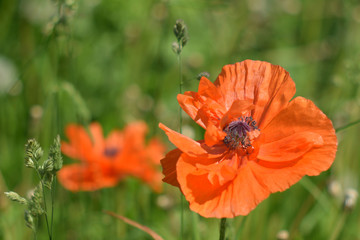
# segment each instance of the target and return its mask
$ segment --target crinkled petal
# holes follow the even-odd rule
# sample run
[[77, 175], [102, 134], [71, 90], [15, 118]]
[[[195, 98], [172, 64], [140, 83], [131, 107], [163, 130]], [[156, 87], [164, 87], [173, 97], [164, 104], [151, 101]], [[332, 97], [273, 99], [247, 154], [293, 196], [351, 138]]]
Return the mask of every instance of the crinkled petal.
[[298, 132], [286, 137], [276, 141], [260, 145], [259, 150], [257, 157], [260, 160], [276, 163], [286, 162], [296, 160], [301, 157], [313, 148], [317, 148], [323, 146], [324, 142], [320, 134], [304, 131], [306, 132]]
[[195, 121], [201, 126], [205, 129], [209, 122], [215, 123], [219, 121], [226, 110], [223, 105], [222, 98], [214, 84], [206, 78], [202, 77], [199, 84], [198, 92], [193, 92], [189, 91], [184, 94], [179, 94], [177, 97], [179, 103], [183, 110]]
[[209, 146], [213, 146], [217, 144], [221, 144], [222, 143], [221, 141], [225, 138], [226, 134], [226, 133], [216, 127], [215, 125], [211, 124], [206, 128], [205, 137], [204, 135], [205, 144]]
[[[272, 192], [283, 191], [301, 179], [305, 175], [317, 175], [326, 170], [331, 166], [335, 158], [337, 147], [337, 140], [333, 126], [330, 120], [317, 108], [313, 102], [301, 97], [297, 97], [290, 103], [288, 107], [278, 114], [267, 126], [261, 133], [258, 140], [263, 142], [264, 146], [277, 146], [273, 143], [280, 143], [278, 147], [285, 148], [286, 146], [285, 142], [288, 141], [288, 145], [289, 149], [297, 150], [295, 146], [299, 146], [299, 152], [290, 153], [285, 150], [283, 153], [279, 148], [279, 154], [270, 154], [266, 157], [264, 153], [260, 157], [264, 158], [273, 158], [271, 163], [262, 160], [249, 162], [257, 178], [265, 186]], [[286, 164], [281, 164], [281, 161], [292, 158], [296, 155], [296, 160]], [[302, 147], [298, 141], [302, 138], [305, 140]], [[280, 164], [273, 164], [276, 162]]]
[[[233, 177], [231, 173], [230, 174], [233, 179], [222, 184], [218, 181], [212, 181], [209, 176], [210, 172], [207, 173], [201, 168], [202, 174], [199, 174], [199, 169], [193, 163], [197, 159], [189, 158], [186, 154], [182, 154], [177, 164], [178, 174], [178, 180], [182, 191], [190, 204], [190, 208], [194, 211], [205, 217], [228, 218], [232, 218], [239, 215], [246, 215], [252, 210], [263, 200], [268, 197], [269, 191], [258, 182], [253, 172], [247, 164], [237, 170], [237, 174]], [[225, 177], [228, 173], [224, 173]]]
[[162, 172], [165, 176], [163, 179], [163, 181], [176, 187], [180, 187], [177, 178], [176, 168], [177, 160], [178, 162], [180, 155], [183, 153], [180, 151], [181, 150], [177, 148], [167, 153], [163, 159], [160, 160], [163, 171]]
[[172, 130], [164, 125], [160, 123], [159, 126], [162, 130], [164, 130], [168, 137], [171, 142], [183, 152], [191, 156], [202, 158], [206, 158], [209, 160], [206, 160], [212, 162], [215, 160], [212, 160], [221, 157], [226, 149], [226, 145], [217, 145], [211, 148], [205, 144], [203, 144], [200, 142], [195, 141], [190, 138], [176, 132]]
[[225, 113], [220, 122], [220, 128], [223, 129], [226, 125], [240, 117], [246, 115], [246, 113], [250, 112], [250, 110], [254, 109], [254, 105], [250, 101], [246, 100], [235, 100], [228, 111]]
[[224, 66], [220, 74], [214, 84], [218, 89], [223, 98], [224, 105], [228, 110], [235, 100], [251, 100], [255, 106], [255, 108], [252, 115], [258, 123], [258, 127], [262, 128], [279, 112], [286, 107], [288, 103], [295, 93], [295, 85], [288, 73], [282, 67], [270, 64], [270, 63], [261, 61], [245, 60], [245, 61], [230, 65]]

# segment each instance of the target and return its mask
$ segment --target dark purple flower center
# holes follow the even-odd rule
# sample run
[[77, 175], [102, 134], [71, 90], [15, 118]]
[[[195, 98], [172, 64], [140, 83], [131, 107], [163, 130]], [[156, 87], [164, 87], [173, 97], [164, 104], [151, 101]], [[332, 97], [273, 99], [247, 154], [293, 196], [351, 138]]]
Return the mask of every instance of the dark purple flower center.
[[229, 148], [233, 150], [235, 149], [242, 148], [246, 149], [247, 147], [251, 146], [251, 143], [247, 133], [256, 129], [258, 129], [256, 125], [256, 121], [253, 120], [252, 117], [241, 117], [236, 120], [230, 123], [225, 127], [223, 131], [228, 134], [227, 135], [223, 141]]
[[119, 150], [118, 148], [114, 148], [108, 147], [110, 148], [105, 148], [104, 153], [105, 156], [109, 157], [113, 157], [118, 154]]

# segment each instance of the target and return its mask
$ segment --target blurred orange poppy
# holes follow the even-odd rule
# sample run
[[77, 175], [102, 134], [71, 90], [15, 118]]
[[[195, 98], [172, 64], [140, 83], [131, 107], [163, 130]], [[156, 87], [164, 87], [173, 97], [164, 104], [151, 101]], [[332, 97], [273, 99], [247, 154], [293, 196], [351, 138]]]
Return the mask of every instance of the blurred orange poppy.
[[337, 148], [337, 140], [332, 123], [311, 101], [301, 97], [297, 97], [290, 101], [296, 91], [294, 82], [283, 68], [266, 62], [247, 60], [231, 65], [225, 65], [214, 84], [204, 77], [200, 80], [198, 92], [186, 92], [178, 95], [178, 101], [183, 110], [205, 130], [204, 140], [195, 141], [172, 130], [160, 123], [160, 127], [165, 131], [171, 142], [179, 148], [169, 152], [161, 162], [165, 176], [164, 181], [180, 188], [188, 201], [192, 210], [205, 217], [230, 218], [240, 215], [246, 215], [252, 210], [271, 193], [285, 190], [298, 181], [305, 175], [317, 175], [329, 168], [334, 160]]
[[140, 178], [151, 186], [154, 191], [160, 192], [162, 188], [161, 185], [161, 173], [156, 169], [165, 150], [164, 145], [157, 139], [151, 139], [147, 147], [145, 144], [145, 136], [147, 129], [145, 122], [136, 122], [126, 126], [123, 132], [116, 130], [111, 132], [107, 138], [104, 138], [101, 126], [97, 123], [92, 123], [89, 127], [89, 133], [82, 126], [71, 124], [66, 127], [66, 134], [69, 139], [70, 143], [62, 142], [62, 152], [69, 157], [80, 160], [81, 164], [73, 164], [63, 167], [59, 173], [59, 182], [66, 188], [72, 191], [92, 191], [101, 188], [115, 186], [121, 178], [127, 175], [131, 175]]

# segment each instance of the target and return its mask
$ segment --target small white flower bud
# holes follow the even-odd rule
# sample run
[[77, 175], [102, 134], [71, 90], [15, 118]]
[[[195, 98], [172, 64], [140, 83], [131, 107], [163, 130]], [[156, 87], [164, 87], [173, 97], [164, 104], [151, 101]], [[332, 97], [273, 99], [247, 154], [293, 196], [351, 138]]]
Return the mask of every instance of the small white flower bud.
[[289, 238], [289, 232], [286, 230], [282, 230], [278, 232], [276, 236], [277, 240], [288, 240]]
[[339, 197], [341, 195], [342, 189], [341, 185], [337, 180], [331, 179], [333, 180], [330, 180], [327, 186], [328, 191], [331, 196], [335, 197]]
[[358, 194], [357, 190], [350, 188], [345, 191], [345, 198], [343, 204], [343, 206], [344, 210], [348, 210], [351, 211], [356, 205], [357, 200], [358, 196]]

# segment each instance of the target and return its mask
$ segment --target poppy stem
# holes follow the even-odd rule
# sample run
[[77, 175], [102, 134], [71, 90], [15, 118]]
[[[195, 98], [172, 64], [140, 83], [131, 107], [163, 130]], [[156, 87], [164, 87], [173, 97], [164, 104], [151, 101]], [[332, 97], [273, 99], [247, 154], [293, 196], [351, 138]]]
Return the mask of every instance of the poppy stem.
[[[183, 90], [182, 89], [183, 84], [182, 71], [182, 62], [181, 57], [182, 49], [188, 41], [187, 28], [183, 20], [179, 19], [178, 19], [175, 24], [173, 30], [174, 34], [177, 39], [177, 41], [172, 44], [173, 51], [177, 54], [178, 58], [179, 74], [179, 94], [182, 94]], [[184, 239], [184, 200], [182, 195], [181, 198], [181, 239]], [[180, 106], [179, 109], [179, 133], [182, 134], [182, 110]]]
[[[183, 193], [179, 193], [181, 194], [180, 199], [181, 197], [180, 208], [181, 206], [180, 223], [180, 229], [181, 239], [184, 239], [184, 198], [182, 194]], [[183, 79], [182, 78], [182, 68], [181, 51], [176, 55], [178, 55], [178, 59], [179, 75], [179, 94], [182, 94]], [[179, 133], [182, 134], [182, 109], [183, 108], [179, 107]], [[182, 43], [180, 39], [179, 38], [178, 43], [181, 49], [182, 47]]]
[[[178, 55], [179, 74], [179, 93], [182, 94], [183, 79], [182, 78], [182, 66], [181, 55], [181, 51]], [[182, 133], [182, 109], [183, 108], [179, 107], [179, 131], [181, 135]]]
[[222, 218], [220, 222], [220, 235], [219, 240], [225, 240], [225, 236], [226, 224], [226, 218]]
[[344, 130], [347, 128], [357, 124], [360, 123], [360, 118], [359, 120], [349, 123], [344, 126], [337, 128], [334, 130], [337, 132]]

